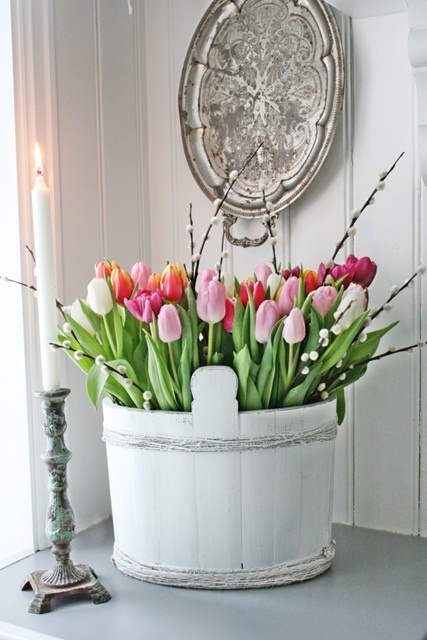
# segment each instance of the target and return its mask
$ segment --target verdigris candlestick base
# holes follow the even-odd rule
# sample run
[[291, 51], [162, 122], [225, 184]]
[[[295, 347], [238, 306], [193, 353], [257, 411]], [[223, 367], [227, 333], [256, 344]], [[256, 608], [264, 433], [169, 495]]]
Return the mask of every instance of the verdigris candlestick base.
[[58, 389], [60, 390], [38, 392], [34, 395], [40, 398], [45, 419], [43, 425], [44, 431], [47, 437], [47, 452], [41, 456], [48, 468], [50, 497], [46, 525], [46, 534], [53, 544], [52, 551], [56, 559], [52, 568], [46, 571], [36, 571], [25, 578], [21, 584], [21, 589], [32, 588], [35, 594], [28, 611], [32, 613], [45, 613], [51, 611], [51, 599], [68, 596], [87, 593], [95, 604], [107, 602], [111, 597], [107, 590], [101, 585], [92, 569], [86, 565], [74, 565], [70, 557], [70, 549], [75, 530], [74, 515], [66, 493], [67, 488], [66, 467], [72, 455], [65, 445], [63, 435], [67, 427], [64, 412], [65, 399], [70, 393], [70, 389]]

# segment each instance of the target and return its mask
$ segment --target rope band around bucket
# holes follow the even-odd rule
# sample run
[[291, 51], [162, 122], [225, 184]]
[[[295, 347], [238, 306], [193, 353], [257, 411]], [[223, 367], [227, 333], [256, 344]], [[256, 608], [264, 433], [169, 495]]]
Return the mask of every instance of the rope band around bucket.
[[163, 450], [189, 452], [236, 452], [294, 446], [333, 440], [337, 434], [337, 421], [331, 421], [310, 430], [293, 433], [283, 433], [251, 437], [217, 438], [175, 437], [160, 435], [145, 434], [141, 435], [117, 430], [104, 423], [103, 440], [108, 444], [113, 446], [151, 450]]
[[260, 588], [278, 586], [306, 580], [315, 577], [329, 568], [335, 555], [335, 544], [333, 540], [330, 545], [324, 548], [316, 555], [287, 563], [282, 563], [267, 567], [243, 569], [219, 569], [213, 570], [207, 569], [172, 567], [156, 564], [143, 564], [134, 560], [121, 551], [115, 546], [112, 562], [122, 572], [132, 577], [157, 584], [161, 584], [180, 587], [206, 589], [239, 589]]

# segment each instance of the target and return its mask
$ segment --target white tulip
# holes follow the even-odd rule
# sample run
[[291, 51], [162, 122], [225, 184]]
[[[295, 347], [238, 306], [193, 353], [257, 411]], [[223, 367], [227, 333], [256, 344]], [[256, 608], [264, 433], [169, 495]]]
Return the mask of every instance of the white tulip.
[[113, 301], [110, 289], [106, 281], [101, 278], [94, 278], [89, 284], [87, 288], [88, 294], [88, 303], [94, 312], [100, 315], [107, 315], [113, 306]]

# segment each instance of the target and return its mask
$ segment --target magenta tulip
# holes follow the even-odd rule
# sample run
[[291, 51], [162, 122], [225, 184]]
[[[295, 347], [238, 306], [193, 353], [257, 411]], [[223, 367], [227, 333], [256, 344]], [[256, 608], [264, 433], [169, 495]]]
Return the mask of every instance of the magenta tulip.
[[377, 267], [376, 263], [372, 261], [369, 257], [365, 256], [357, 260], [354, 265], [355, 266], [352, 281], [353, 283], [358, 284], [366, 288], [370, 286], [375, 277], [377, 271]]
[[132, 314], [135, 317], [139, 320], [147, 323], [151, 323], [153, 318], [153, 314], [157, 317], [163, 304], [162, 293], [159, 289], [155, 292], [151, 292], [146, 289], [139, 289], [132, 300], [125, 299], [124, 303], [127, 308]]
[[170, 343], [180, 338], [182, 334], [182, 327], [181, 322], [177, 308], [172, 304], [166, 304], [161, 307], [158, 317], [158, 331], [161, 342]]
[[280, 318], [280, 314], [278, 306], [276, 302], [271, 300], [266, 300], [261, 303], [256, 313], [255, 330], [255, 338], [259, 343], [266, 344], [269, 339], [273, 328]]
[[224, 285], [214, 278], [213, 280], [202, 283], [199, 289], [196, 302], [197, 313], [200, 319], [211, 324], [222, 321], [226, 312], [226, 289]]
[[306, 328], [304, 318], [302, 311], [298, 308], [294, 308], [287, 317], [284, 322], [283, 333], [283, 337], [285, 341], [289, 344], [294, 344], [300, 342], [305, 338], [306, 332]]
[[337, 296], [338, 293], [334, 286], [325, 285], [327, 286], [320, 286], [314, 293], [312, 299], [312, 305], [324, 318]]
[[277, 301], [279, 310], [281, 317], [288, 315], [294, 306], [296, 300], [298, 296], [299, 288], [299, 278], [295, 276], [290, 276], [285, 282], [280, 291], [278, 300]]

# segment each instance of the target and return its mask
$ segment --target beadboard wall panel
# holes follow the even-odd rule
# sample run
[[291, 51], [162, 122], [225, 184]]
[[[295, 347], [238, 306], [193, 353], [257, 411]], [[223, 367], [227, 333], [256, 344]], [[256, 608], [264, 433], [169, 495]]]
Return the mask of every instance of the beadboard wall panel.
[[[419, 262], [416, 218], [419, 214], [414, 201], [413, 78], [407, 55], [407, 19], [404, 13], [353, 21], [354, 77], [354, 149], [353, 154], [355, 203], [362, 203], [378, 179], [378, 172], [389, 167], [402, 151], [406, 153], [388, 179], [385, 191], [377, 194], [374, 205], [369, 207], [359, 222], [355, 248], [358, 255], [371, 255], [378, 264], [378, 276], [371, 289], [371, 305], [377, 308], [389, 297], [391, 285], [401, 284], [412, 274]], [[418, 354], [401, 354], [374, 364], [356, 387], [355, 440], [355, 520], [359, 525], [416, 534], [418, 525], [418, 439], [419, 433]], [[404, 292], [396, 299], [390, 312], [382, 314], [375, 323], [376, 328], [400, 319], [398, 327], [383, 340], [383, 350], [391, 344], [401, 347], [418, 341], [417, 324], [419, 320], [418, 286]], [[384, 73], [385, 69], [392, 69], [393, 73]]]
[[[128, 268], [139, 258], [161, 271], [168, 260], [189, 262], [187, 226], [190, 202], [193, 209], [196, 249], [215, 209], [195, 183], [184, 156], [178, 118], [178, 93], [181, 70], [189, 42], [210, 0], [132, 0], [132, 16], [126, 2], [34, 0], [33, 5], [47, 8], [54, 45], [50, 53], [50, 83], [56, 112], [52, 115], [56, 182], [57, 248], [61, 297], [68, 303], [83, 294], [95, 261], [105, 255]], [[281, 216], [278, 225], [278, 255], [284, 264], [302, 262], [306, 268], [316, 268], [320, 260], [328, 258], [347, 225], [352, 207], [360, 206], [378, 180], [378, 172], [389, 166], [403, 149], [406, 153], [375, 203], [359, 221], [357, 238], [345, 250], [372, 256], [379, 264], [379, 277], [372, 289], [372, 304], [381, 304], [392, 285], [401, 283], [426, 256], [421, 255], [426, 244], [425, 193], [420, 191], [414, 140], [412, 73], [407, 60], [407, 19], [403, 14], [354, 20], [340, 19], [346, 45], [348, 71], [354, 68], [354, 84], [348, 73], [344, 112], [329, 156], [306, 192]], [[406, 354], [372, 365], [370, 373], [348, 395], [347, 416], [338, 436], [334, 516], [339, 521], [409, 533], [427, 534], [427, 501], [425, 355]], [[77, 368], [66, 362], [64, 383], [73, 389], [68, 403], [70, 448], [75, 455], [70, 465], [70, 495], [79, 529], [109, 512], [104, 446], [100, 439], [101, 415], [94, 414], [85, 395], [84, 380]], [[381, 324], [402, 317], [401, 326], [385, 344], [405, 345], [426, 334], [425, 304], [427, 292], [425, 282], [404, 293]], [[231, 248], [227, 267], [241, 278], [249, 274], [256, 263], [270, 259], [270, 250], [266, 245], [259, 249]], [[218, 259], [220, 230], [215, 228], [205, 253], [203, 265], [211, 267]], [[236, 235], [256, 234], [261, 225], [243, 221], [236, 225]]]

